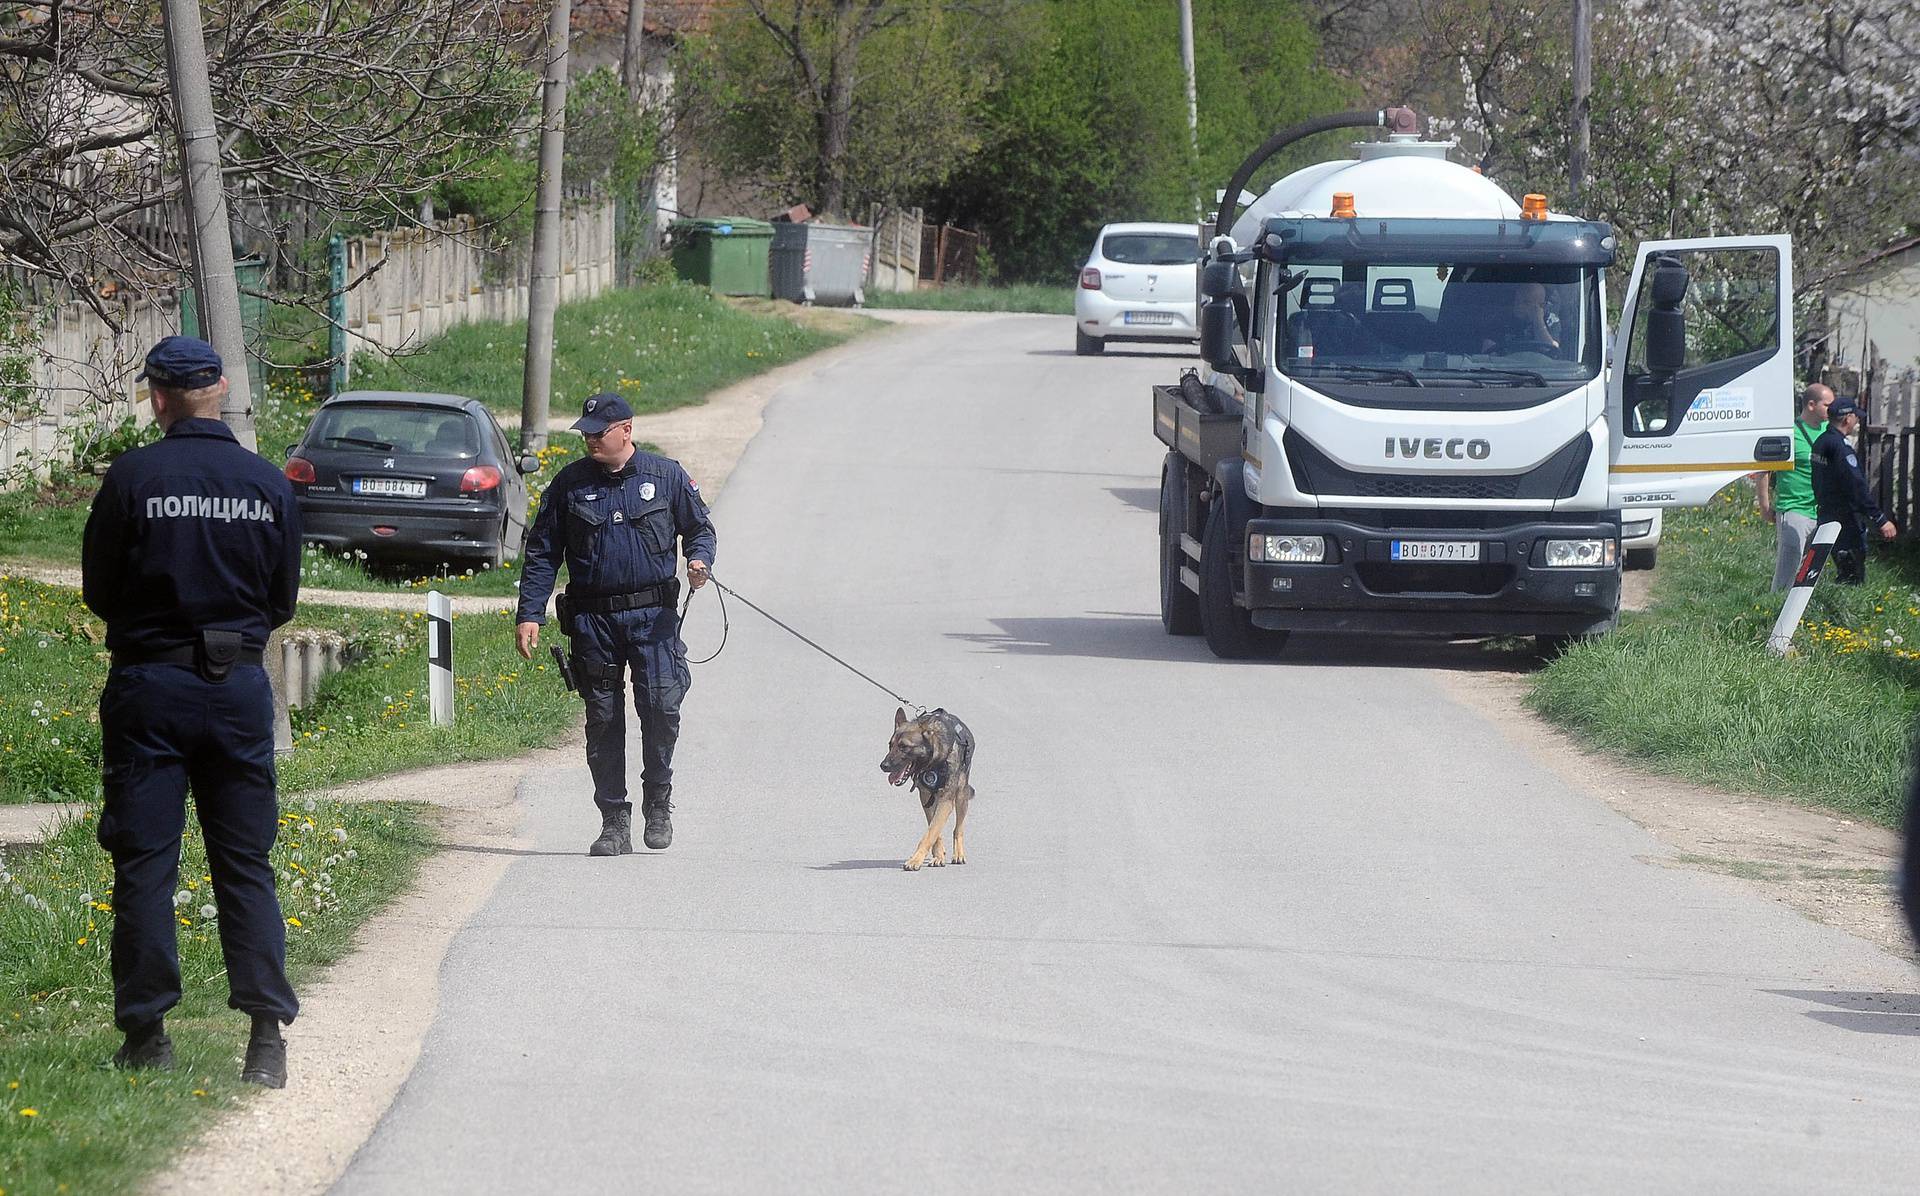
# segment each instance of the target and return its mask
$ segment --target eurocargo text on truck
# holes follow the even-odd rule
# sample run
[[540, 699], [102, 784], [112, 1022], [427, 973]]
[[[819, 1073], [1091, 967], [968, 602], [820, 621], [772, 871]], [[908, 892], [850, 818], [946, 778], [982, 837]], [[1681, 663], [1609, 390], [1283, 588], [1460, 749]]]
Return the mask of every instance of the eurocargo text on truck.
[[1619, 616], [1622, 509], [1701, 505], [1728, 483], [1753, 471], [1791, 468], [1791, 246], [1784, 235], [1642, 242], [1638, 249], [1616, 334], [1608, 329], [1604, 274], [1616, 255], [1611, 227], [1549, 211], [1544, 195], [1515, 200], [1479, 172], [1447, 160], [1453, 143], [1422, 140], [1412, 111], [1391, 109], [1324, 117], [1274, 135], [1242, 164], [1223, 194], [1236, 198], [1260, 166], [1292, 141], [1334, 128], [1384, 127], [1386, 137], [1357, 145], [1358, 158], [1324, 162], [1290, 173], [1239, 212], [1230, 198], [1205, 233], [1199, 282], [1201, 355], [1210, 372], [1153, 388], [1155, 434], [1167, 445], [1160, 498], [1162, 620], [1169, 634], [1203, 634], [1213, 653], [1230, 659], [1278, 649], [1292, 630], [1538, 637], [1545, 646], [1611, 629]]

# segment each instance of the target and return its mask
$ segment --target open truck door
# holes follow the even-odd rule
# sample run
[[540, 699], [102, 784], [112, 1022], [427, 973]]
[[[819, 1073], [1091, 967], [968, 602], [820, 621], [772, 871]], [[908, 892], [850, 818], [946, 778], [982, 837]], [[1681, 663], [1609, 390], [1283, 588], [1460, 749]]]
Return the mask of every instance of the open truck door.
[[1639, 246], [1606, 382], [1611, 435], [1610, 500], [1615, 507], [1698, 506], [1743, 474], [1792, 468], [1791, 428], [1797, 401], [1793, 386], [1792, 279], [1790, 239], [1783, 235], [1644, 242]]

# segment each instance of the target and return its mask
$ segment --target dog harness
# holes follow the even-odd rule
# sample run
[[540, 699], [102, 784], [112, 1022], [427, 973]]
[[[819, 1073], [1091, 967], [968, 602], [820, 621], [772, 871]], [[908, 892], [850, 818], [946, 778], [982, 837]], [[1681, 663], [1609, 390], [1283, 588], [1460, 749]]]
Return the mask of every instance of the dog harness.
[[[969, 769], [974, 749], [974, 740], [968, 728], [956, 718], [942, 708], [937, 708], [920, 717], [922, 722], [935, 722], [942, 726], [954, 740], [960, 754], [960, 768]], [[951, 764], [941, 763], [919, 774], [918, 781], [929, 790], [936, 792], [942, 790], [953, 773]]]

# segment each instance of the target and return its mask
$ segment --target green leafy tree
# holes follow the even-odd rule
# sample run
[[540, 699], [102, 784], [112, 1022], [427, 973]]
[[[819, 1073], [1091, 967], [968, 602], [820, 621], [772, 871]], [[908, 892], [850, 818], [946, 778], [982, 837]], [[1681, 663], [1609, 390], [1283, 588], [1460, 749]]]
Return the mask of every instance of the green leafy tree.
[[987, 30], [1008, 2], [886, 4], [879, 0], [747, 0], [743, 8], [721, 10], [708, 37], [688, 40], [677, 75], [682, 81], [680, 129], [724, 170], [808, 203], [817, 212], [844, 215], [859, 211], [868, 203], [889, 203], [944, 179], [978, 145], [974, 116], [995, 75]]
[[[1014, 58], [987, 104], [982, 148], [952, 182], [929, 198], [937, 216], [987, 231], [1002, 275], [1019, 280], [1058, 281], [1071, 276], [1102, 224], [1122, 220], [1194, 221], [1245, 156], [1272, 132], [1311, 114], [1343, 108], [1352, 89], [1316, 67], [1314, 29], [1292, 3], [1269, 0], [1196, 0], [1194, 7], [1199, 124], [1197, 157], [1188, 124], [1175, 7], [1118, 0], [1052, 0], [1030, 8], [1025, 24], [1004, 30]], [[1267, 178], [1302, 158], [1298, 152], [1268, 171]]]

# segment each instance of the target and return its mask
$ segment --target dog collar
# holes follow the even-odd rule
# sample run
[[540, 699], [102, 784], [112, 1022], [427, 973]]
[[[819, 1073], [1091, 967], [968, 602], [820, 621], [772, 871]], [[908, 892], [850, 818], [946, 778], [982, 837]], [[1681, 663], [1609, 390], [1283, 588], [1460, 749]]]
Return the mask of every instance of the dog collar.
[[936, 791], [944, 787], [945, 781], [945, 770], [938, 768], [925, 770], [918, 778], [921, 784], [927, 788]]

